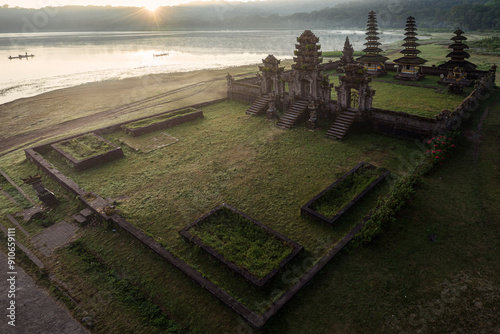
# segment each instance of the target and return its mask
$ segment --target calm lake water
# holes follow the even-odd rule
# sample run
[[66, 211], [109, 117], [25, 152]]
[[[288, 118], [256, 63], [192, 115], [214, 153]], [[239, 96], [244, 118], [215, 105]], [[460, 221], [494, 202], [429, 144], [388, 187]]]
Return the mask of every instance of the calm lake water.
[[[0, 104], [20, 98], [32, 96], [57, 89], [69, 87], [91, 82], [139, 76], [148, 74], [180, 72], [260, 63], [269, 54], [273, 54], [279, 59], [289, 59], [293, 57], [296, 39], [303, 31], [274, 31], [148, 32], [80, 32], [13, 34], [0, 34]], [[315, 30], [323, 50], [342, 50], [347, 35], [356, 50], [361, 50], [365, 41], [364, 31], [339, 31]], [[398, 34], [385, 33], [380, 36], [383, 44], [395, 42], [405, 37]], [[34, 58], [9, 60], [9, 56], [17, 56], [24, 53], [35, 54]], [[168, 56], [154, 57], [154, 56], [168, 51]]]

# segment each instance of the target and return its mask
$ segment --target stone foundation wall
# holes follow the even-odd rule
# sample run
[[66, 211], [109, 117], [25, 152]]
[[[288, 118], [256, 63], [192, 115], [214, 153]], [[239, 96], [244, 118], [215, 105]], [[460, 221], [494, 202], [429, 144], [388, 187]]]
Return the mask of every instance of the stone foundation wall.
[[[189, 121], [193, 121], [199, 118], [204, 117], [202, 110], [196, 110], [196, 112], [184, 115], [181, 115], [171, 119], [144, 126], [139, 128], [129, 128], [125, 127], [123, 128], [126, 133], [130, 134], [135, 137], [135, 136], [139, 136], [148, 133], [156, 131], [173, 127]], [[134, 123], [130, 122], [126, 124]]]
[[258, 85], [247, 83], [245, 82], [235, 81], [232, 85], [231, 89], [228, 89], [227, 95], [229, 99], [233, 99], [253, 103], [260, 95], [260, 86]]

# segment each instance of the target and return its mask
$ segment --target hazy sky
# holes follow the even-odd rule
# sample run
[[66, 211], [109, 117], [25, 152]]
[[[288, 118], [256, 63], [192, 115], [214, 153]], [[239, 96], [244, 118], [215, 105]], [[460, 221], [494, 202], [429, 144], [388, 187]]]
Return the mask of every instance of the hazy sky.
[[[38, 8], [50, 6], [80, 5], [95, 5], [102, 6], [106, 5], [119, 6], [132, 6], [154, 8], [160, 6], [168, 6], [177, 5], [182, 3], [193, 2], [194, 0], [0, 0], [0, 6], [6, 4], [11, 7]], [[225, 0], [228, 1], [249, 1], [247, 0]], [[203, 0], [195, 0], [197, 1], [205, 1]]]

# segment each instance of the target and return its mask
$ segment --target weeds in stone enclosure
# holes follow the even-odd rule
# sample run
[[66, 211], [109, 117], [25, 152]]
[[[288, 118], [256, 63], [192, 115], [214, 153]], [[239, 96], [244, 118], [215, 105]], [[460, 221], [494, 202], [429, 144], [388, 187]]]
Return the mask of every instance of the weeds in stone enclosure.
[[96, 136], [92, 134], [87, 134], [82, 136], [81, 136], [55, 144], [58, 148], [69, 154], [77, 160], [81, 160], [113, 150], [115, 147], [104, 141], [100, 139]]
[[219, 253], [227, 260], [232, 262], [243, 268], [259, 279], [262, 279], [272, 271], [279, 268], [280, 263], [288, 257], [293, 252], [293, 247], [281, 239], [265, 230], [243, 216], [225, 207], [224, 206], [192, 227], [189, 231], [206, 245], [214, 249]]
[[311, 209], [321, 214], [326, 217], [332, 217], [336, 214], [368, 186], [380, 176], [381, 170], [368, 165], [365, 165], [348, 176], [334, 187], [326, 192], [317, 200], [311, 205]]

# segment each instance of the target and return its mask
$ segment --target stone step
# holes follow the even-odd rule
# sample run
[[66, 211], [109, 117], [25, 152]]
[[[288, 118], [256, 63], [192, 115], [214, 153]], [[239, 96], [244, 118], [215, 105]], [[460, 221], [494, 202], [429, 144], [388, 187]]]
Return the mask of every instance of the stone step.
[[93, 211], [89, 208], [86, 208], [80, 211], [80, 215], [81, 215], [86, 218], [91, 217], [89, 216], [93, 215]]
[[76, 215], [72, 215], [71, 218], [75, 221], [80, 224], [85, 224], [83, 223], [87, 222], [87, 217], [86, 219], [83, 215], [79, 214], [74, 214]]
[[247, 109], [246, 114], [251, 115], [253, 116], [261, 113], [265, 111], [264, 109], [266, 109], [268, 104], [268, 97], [266, 96], [262, 96], [260, 97], [254, 101], [251, 106]]
[[340, 140], [344, 138], [347, 133], [354, 122], [356, 117], [356, 113], [345, 111], [337, 118], [333, 124], [329, 129], [326, 134], [327, 137]]

